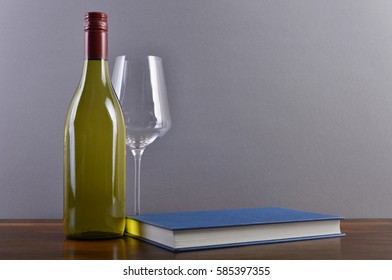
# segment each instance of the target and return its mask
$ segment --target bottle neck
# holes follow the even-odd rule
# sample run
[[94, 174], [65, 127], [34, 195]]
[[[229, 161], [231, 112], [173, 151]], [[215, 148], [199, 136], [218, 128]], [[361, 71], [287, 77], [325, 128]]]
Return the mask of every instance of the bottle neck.
[[84, 32], [84, 56], [85, 60], [108, 60], [108, 35], [107, 31], [97, 30], [89, 30]]
[[82, 87], [87, 83], [93, 83], [96, 85], [100, 84], [104, 86], [106, 86], [111, 85], [111, 81], [108, 67], [108, 63], [107, 60], [101, 59], [85, 59], [84, 62], [81, 80], [82, 86]]

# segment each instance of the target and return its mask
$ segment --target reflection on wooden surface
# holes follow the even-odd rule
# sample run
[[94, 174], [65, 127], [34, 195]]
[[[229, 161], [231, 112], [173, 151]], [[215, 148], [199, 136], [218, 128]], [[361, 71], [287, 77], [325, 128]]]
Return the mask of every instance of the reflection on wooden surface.
[[119, 259], [245, 259], [384, 259], [392, 259], [392, 220], [348, 220], [342, 221], [342, 232], [346, 233], [347, 237], [282, 243], [203, 250], [175, 253], [126, 236], [116, 239], [94, 241], [66, 240], [63, 231], [61, 220], [0, 220], [0, 259], [73, 259], [77, 260], [84, 259], [94, 260]]

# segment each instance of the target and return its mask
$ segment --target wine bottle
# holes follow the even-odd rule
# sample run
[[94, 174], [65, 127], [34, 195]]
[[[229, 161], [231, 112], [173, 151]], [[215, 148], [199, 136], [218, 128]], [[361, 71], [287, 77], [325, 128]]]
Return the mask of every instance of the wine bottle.
[[84, 62], [81, 80], [69, 107], [65, 125], [64, 142], [64, 230], [67, 238], [82, 239], [96, 239], [113, 238], [122, 236], [125, 228], [125, 194], [126, 134], [123, 116], [120, 105], [112, 86], [108, 68], [108, 33], [107, 14], [99, 12], [91, 12], [86, 14], [84, 23], [85, 43]]

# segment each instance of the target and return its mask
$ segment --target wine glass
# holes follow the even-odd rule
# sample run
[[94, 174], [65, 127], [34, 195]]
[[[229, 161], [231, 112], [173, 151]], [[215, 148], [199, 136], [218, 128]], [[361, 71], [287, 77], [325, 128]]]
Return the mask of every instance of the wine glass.
[[140, 172], [141, 158], [145, 148], [156, 139], [163, 136], [171, 127], [171, 119], [168, 104], [162, 61], [161, 57], [153, 56], [147, 56], [136, 58], [130, 58], [130, 56], [123, 55], [116, 57], [112, 77], [112, 83], [122, 107], [126, 128], [126, 143], [131, 150], [134, 157], [135, 167], [134, 199], [134, 215], [140, 215]]

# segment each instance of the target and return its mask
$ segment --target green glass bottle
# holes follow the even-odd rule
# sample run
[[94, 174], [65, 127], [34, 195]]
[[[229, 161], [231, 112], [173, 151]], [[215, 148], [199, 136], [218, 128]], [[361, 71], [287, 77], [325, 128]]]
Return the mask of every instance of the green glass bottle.
[[67, 238], [82, 239], [99, 239], [119, 237], [123, 235], [125, 226], [125, 204], [126, 136], [124, 121], [120, 105], [113, 89], [109, 74], [107, 58], [108, 50], [107, 46], [108, 36], [107, 14], [99, 12], [93, 12], [85, 14], [85, 57], [81, 80], [77, 90], [70, 104], [66, 120], [64, 138], [64, 228]]

